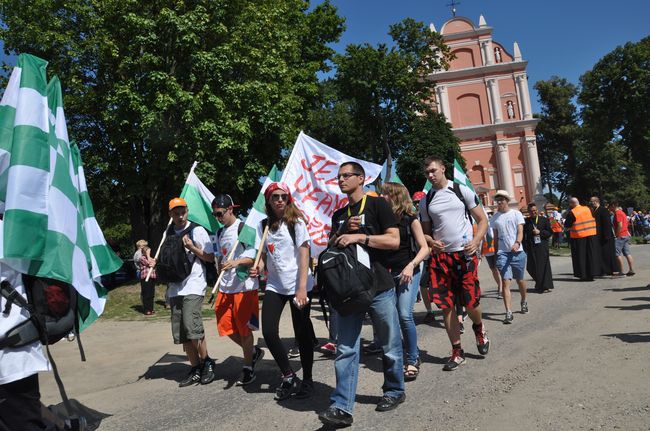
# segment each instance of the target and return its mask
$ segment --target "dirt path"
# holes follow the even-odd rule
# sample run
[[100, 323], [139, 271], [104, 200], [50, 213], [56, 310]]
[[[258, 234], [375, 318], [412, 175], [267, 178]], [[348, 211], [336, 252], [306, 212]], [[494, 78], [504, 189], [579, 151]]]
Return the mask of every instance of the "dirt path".
[[[407, 403], [389, 413], [374, 413], [374, 406], [382, 392], [381, 359], [363, 356], [353, 429], [358, 430], [584, 430], [615, 429], [650, 430], [650, 246], [636, 246], [631, 249], [637, 261], [637, 275], [630, 278], [582, 283], [571, 279], [569, 258], [552, 258], [556, 289], [552, 294], [529, 294], [530, 315], [516, 313], [513, 325], [502, 325], [503, 304], [495, 298], [493, 283], [484, 264], [480, 272], [486, 296], [482, 303], [492, 347], [487, 358], [478, 357], [470, 329], [462, 338], [468, 359], [458, 372], [441, 371], [450, 347], [441, 325], [418, 324], [418, 335], [423, 363], [419, 380], [407, 384]], [[171, 343], [168, 322], [97, 322], [83, 336], [88, 362], [80, 363], [75, 343], [59, 343], [53, 347], [69, 396], [96, 410], [113, 415], [103, 420], [100, 430], [201, 430], [205, 429], [258, 430], [312, 430], [321, 428], [315, 413], [329, 405], [328, 396], [334, 385], [333, 361], [317, 354], [313, 372], [317, 390], [312, 400], [273, 402], [273, 389], [279, 382], [279, 372], [268, 351], [258, 370], [258, 380], [245, 390], [234, 385], [240, 370], [240, 354], [231, 341], [217, 338], [213, 319], [206, 322], [210, 355], [217, 359], [218, 380], [208, 385], [178, 389], [176, 382], [188, 371], [180, 348]], [[41, 376], [45, 404], [61, 402], [50, 375]], [[318, 337], [325, 338], [327, 333], [318, 308], [312, 312]], [[290, 337], [290, 320], [285, 312], [280, 335]], [[363, 338], [371, 339], [371, 327], [364, 325]], [[415, 305], [420, 318], [424, 312], [422, 304]], [[513, 303], [518, 303], [518, 293], [513, 293]]]

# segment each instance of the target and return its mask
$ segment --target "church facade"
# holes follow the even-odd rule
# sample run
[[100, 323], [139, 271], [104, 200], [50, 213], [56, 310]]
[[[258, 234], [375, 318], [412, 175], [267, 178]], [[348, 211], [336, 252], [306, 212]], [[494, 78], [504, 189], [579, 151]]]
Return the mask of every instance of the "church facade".
[[460, 138], [462, 154], [465, 159], [467, 173], [484, 205], [493, 206], [495, 190], [506, 189], [513, 197], [512, 205], [521, 206], [531, 201], [544, 202], [535, 134], [535, 128], [538, 121], [532, 115], [528, 82], [526, 74], [527, 61], [523, 59], [518, 44], [514, 43], [512, 51], [492, 39], [492, 30], [481, 15], [478, 27], [469, 18], [455, 17], [444, 23], [440, 30], [445, 42], [456, 57], [450, 63], [450, 68], [428, 75], [427, 79], [433, 80], [436, 84], [434, 101], [437, 111], [443, 114], [451, 125], [454, 134]]

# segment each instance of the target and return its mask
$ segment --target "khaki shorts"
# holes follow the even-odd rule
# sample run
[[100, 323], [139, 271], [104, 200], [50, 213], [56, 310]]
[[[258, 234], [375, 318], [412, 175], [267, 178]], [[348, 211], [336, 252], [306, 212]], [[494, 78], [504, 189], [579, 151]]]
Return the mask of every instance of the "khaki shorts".
[[177, 296], [170, 298], [172, 335], [175, 344], [181, 344], [191, 340], [201, 340], [204, 336], [204, 329], [202, 319], [202, 305], [204, 296], [198, 295], [188, 295], [184, 296]]

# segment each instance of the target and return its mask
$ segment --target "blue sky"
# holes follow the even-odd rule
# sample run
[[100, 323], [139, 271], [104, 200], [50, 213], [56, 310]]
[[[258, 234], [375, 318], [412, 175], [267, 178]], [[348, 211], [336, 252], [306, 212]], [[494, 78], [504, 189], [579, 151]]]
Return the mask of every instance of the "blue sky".
[[[650, 0], [620, 0], [616, 2], [601, 0], [461, 0], [457, 8], [457, 15], [469, 18], [478, 24], [479, 15], [483, 14], [489, 26], [493, 27], [493, 38], [504, 45], [512, 54], [513, 41], [518, 41], [524, 59], [529, 60], [528, 72], [533, 112], [540, 112], [536, 94], [532, 87], [537, 80], [545, 80], [556, 74], [578, 85], [580, 75], [591, 69], [598, 60], [618, 46], [630, 41], [637, 41], [650, 34]], [[438, 31], [446, 20], [451, 19], [450, 0], [330, 0], [346, 19], [346, 30], [340, 42], [333, 46], [338, 52], [343, 52], [347, 44], [367, 42], [374, 45], [381, 42], [389, 43], [388, 26], [408, 17], [427, 23], [433, 22]]]

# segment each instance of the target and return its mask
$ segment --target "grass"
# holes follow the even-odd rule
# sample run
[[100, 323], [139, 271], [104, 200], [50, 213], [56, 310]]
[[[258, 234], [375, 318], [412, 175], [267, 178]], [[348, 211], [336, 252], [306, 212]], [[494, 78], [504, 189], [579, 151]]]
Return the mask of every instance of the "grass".
[[[157, 285], [156, 288], [154, 302], [155, 315], [150, 317], [143, 315], [142, 304], [140, 297], [140, 284], [136, 284], [123, 286], [109, 291], [106, 305], [103, 313], [101, 317], [107, 319], [127, 321], [146, 320], [169, 320], [170, 316], [170, 310], [164, 308], [165, 300], [166, 285]], [[205, 300], [202, 313], [204, 318], [214, 318], [215, 315], [212, 306], [208, 304], [207, 299]]]

